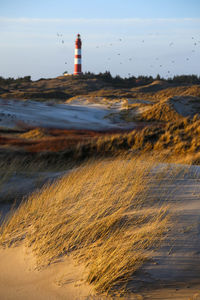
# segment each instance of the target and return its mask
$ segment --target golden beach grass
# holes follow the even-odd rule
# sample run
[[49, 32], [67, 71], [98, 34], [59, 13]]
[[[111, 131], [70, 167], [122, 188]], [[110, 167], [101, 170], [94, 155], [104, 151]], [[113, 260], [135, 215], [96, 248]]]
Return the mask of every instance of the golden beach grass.
[[96, 289], [101, 292], [112, 292], [117, 289], [124, 292], [134, 272], [139, 269], [148, 258], [148, 250], [161, 242], [164, 231], [166, 232], [169, 220], [167, 208], [156, 201], [148, 200], [149, 191], [159, 179], [156, 174], [150, 173], [155, 163], [153, 159], [147, 158], [140, 159], [119, 157], [119, 158], [90, 161], [83, 166], [73, 170], [66, 176], [37, 192], [33, 193], [1, 227], [0, 244], [5, 247], [15, 246], [24, 241], [27, 246], [31, 248], [36, 257], [38, 268], [57, 261], [63, 256], [71, 254], [75, 259], [84, 263], [88, 272], [88, 282], [93, 283]]

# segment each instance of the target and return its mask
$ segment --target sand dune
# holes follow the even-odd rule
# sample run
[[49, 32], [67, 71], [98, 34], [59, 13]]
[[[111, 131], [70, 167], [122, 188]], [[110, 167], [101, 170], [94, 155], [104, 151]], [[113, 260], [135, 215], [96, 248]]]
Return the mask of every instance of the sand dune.
[[155, 121], [165, 121], [165, 122], [178, 120], [182, 117], [193, 117], [195, 114], [199, 114], [200, 110], [200, 98], [189, 96], [177, 96], [173, 97], [168, 97], [162, 100], [157, 102], [150, 105], [144, 105], [138, 109], [137, 113], [138, 117], [142, 119], [142, 120]]
[[[0, 275], [0, 300], [24, 300], [31, 299], [29, 300], [42, 299], [47, 300], [67, 299], [71, 300], [86, 299], [88, 296], [93, 294], [93, 290], [91, 286], [87, 285], [84, 281], [85, 276], [83, 267], [74, 263], [74, 261], [68, 258], [56, 264], [52, 265], [41, 271], [34, 269], [34, 258], [30, 253], [28, 254], [26, 249], [22, 246], [16, 248], [12, 248], [5, 250], [1, 250], [0, 253], [1, 270]], [[66, 275], [63, 281], [63, 270], [66, 270]]]
[[170, 103], [171, 103], [175, 110], [181, 115], [186, 117], [189, 116], [193, 116], [200, 113], [200, 98], [196, 97], [188, 96], [178, 96], [171, 98], [167, 101]]
[[117, 129], [129, 127], [130, 125], [126, 123], [121, 121], [120, 125], [112, 122], [107, 116], [112, 112], [115, 112], [119, 108], [112, 109], [108, 108], [104, 105], [100, 105], [96, 104], [90, 105], [64, 104], [50, 104], [27, 100], [28, 101], [10, 100], [4, 100], [0, 99], [0, 126], [11, 128], [16, 128], [24, 123], [24, 126], [35, 127], [64, 128], [62, 129], [89, 129], [98, 130]]
[[[168, 170], [168, 176], [163, 178], [163, 183], [159, 182], [159, 186], [153, 186], [151, 195], [149, 193], [149, 201], [157, 199], [169, 204], [173, 219], [174, 225], [169, 232], [159, 248], [151, 254], [151, 260], [143, 265], [143, 266], [133, 277], [130, 286], [136, 293], [133, 299], [189, 299], [195, 295], [195, 299], [199, 299], [200, 291], [200, 217], [200, 168], [196, 166], [191, 167], [178, 165], [169, 165]], [[34, 270], [34, 258], [31, 253], [27, 254], [25, 248], [21, 246], [16, 248], [1, 250], [0, 255], [1, 270], [0, 277], [0, 288], [3, 299], [74, 299], [82, 299], [94, 293], [92, 287], [83, 283], [85, 271], [83, 267], [79, 265], [75, 265], [69, 256], [64, 260], [39, 271]], [[165, 165], [160, 165], [160, 167], [155, 169], [155, 172], [161, 172]], [[62, 281], [63, 270], [65, 270], [65, 279]], [[123, 299], [130, 299], [128, 296]]]
[[[126, 299], [200, 299], [200, 168], [196, 166], [169, 165], [167, 171], [157, 185], [155, 184], [148, 196], [148, 205], [155, 202], [167, 204], [171, 213], [173, 226], [166, 232], [165, 238], [159, 247], [147, 250], [150, 257], [132, 277], [129, 283], [130, 290], [136, 294], [123, 298]], [[0, 126], [7, 128], [15, 128], [23, 126], [29, 129], [39, 127], [74, 129], [101, 130], [126, 129], [135, 127], [134, 120], [153, 121], [159, 125], [158, 121], [164, 123], [182, 119], [187, 116], [192, 117], [200, 112], [200, 101], [198, 97], [190, 96], [193, 92], [183, 86], [179, 88], [159, 81], [130, 90], [131, 97], [112, 99], [95, 96], [91, 97], [85, 96], [74, 97], [65, 102], [65, 104], [45, 103], [34, 101], [4, 100], [0, 99]], [[87, 275], [86, 267], [76, 263], [71, 256], [66, 256], [46, 267], [39, 270], [35, 268], [35, 259], [29, 247], [28, 253], [25, 243], [15, 247], [0, 250], [0, 299], [18, 299], [22, 300], [29, 299], [67, 299], [71, 300], [78, 299], [99, 299], [92, 286], [85, 283]], [[13, 174], [1, 188], [0, 198], [10, 200], [19, 200], [42, 185], [47, 181], [52, 181], [64, 173], [46, 173], [36, 173], [28, 177], [26, 173], [22, 174]], [[194, 151], [198, 151], [198, 129], [189, 123], [188, 135], [196, 140], [193, 146]], [[20, 137], [28, 139], [29, 135], [43, 139], [40, 131], [22, 133]], [[162, 168], [167, 165], [160, 165], [153, 172], [162, 174]], [[3, 214], [9, 210], [10, 206], [6, 203], [2, 208]], [[61, 77], [55, 84], [63, 85]], [[159, 208], [152, 205], [151, 211], [154, 212]], [[141, 206], [140, 213], [145, 215], [145, 210]], [[199, 90], [196, 86], [194, 93], [196, 95]], [[46, 84], [42, 80], [36, 84]], [[177, 89], [179, 90], [178, 96], [174, 95]], [[177, 146], [177, 141], [174, 141], [173, 147]], [[56, 208], [51, 216], [55, 215]], [[64, 209], [64, 222], [66, 217]], [[191, 143], [187, 141], [187, 147]], [[29, 224], [27, 229], [31, 231]], [[48, 235], [46, 230], [44, 236]], [[171, 136], [175, 136], [174, 131]]]
[[48, 182], [52, 182], [57, 178], [67, 173], [67, 171], [65, 172], [26, 172], [15, 174], [13, 174], [4, 181], [6, 182], [1, 183], [0, 194], [0, 204], [3, 202], [7, 202], [12, 204], [15, 201], [20, 201], [22, 198], [27, 196], [35, 190], [41, 188], [44, 184]]

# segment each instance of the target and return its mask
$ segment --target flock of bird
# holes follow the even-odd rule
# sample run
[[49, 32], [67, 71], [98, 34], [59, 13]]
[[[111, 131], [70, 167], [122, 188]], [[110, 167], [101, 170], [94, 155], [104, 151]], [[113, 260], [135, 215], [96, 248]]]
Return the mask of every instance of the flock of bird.
[[[197, 40], [193, 37], [191, 37], [192, 42], [192, 46], [197, 47], [199, 43], [200, 45], [200, 39], [199, 41]], [[65, 42], [63, 38], [63, 34], [59, 33], [57, 33], [57, 37], [61, 43], [62, 44], [66, 43]], [[170, 42], [168, 46], [170, 47], [174, 47], [175, 46], [175, 42]], [[123, 40], [122, 38], [118, 38], [117, 41], [121, 43], [123, 42]], [[133, 60], [135, 60], [131, 57], [129, 57], [128, 60], [130, 63]], [[101, 46], [97, 45], [96, 48], [98, 49], [106, 46]], [[186, 61], [189, 61], [191, 57], [190, 55], [190, 57], [186, 57]], [[168, 77], [169, 76], [171, 72], [169, 69], [167, 72]], [[162, 68], [164, 67], [163, 64], [159, 64], [159, 67]], [[175, 60], [171, 60], [171, 63], [174, 64], [175, 64]], [[145, 39], [141, 40], [141, 43], [145, 43]], [[112, 47], [113, 45], [113, 43], [110, 43], [108, 46]], [[194, 47], [191, 51], [193, 54], [195, 51]], [[121, 57], [121, 53], [117, 53], [117, 56]], [[159, 61], [159, 57], [156, 57], [155, 60], [158, 61]], [[108, 57], [107, 60], [111, 61], [111, 57]], [[151, 63], [150, 68], [154, 68], [154, 67]], [[119, 63], [121, 65], [123, 64], [121, 60]], [[128, 76], [131, 76], [131, 73], [128, 73]], [[67, 64], [66, 60], [65, 62], [65, 66]], [[115, 42], [114, 44], [116, 44]]]

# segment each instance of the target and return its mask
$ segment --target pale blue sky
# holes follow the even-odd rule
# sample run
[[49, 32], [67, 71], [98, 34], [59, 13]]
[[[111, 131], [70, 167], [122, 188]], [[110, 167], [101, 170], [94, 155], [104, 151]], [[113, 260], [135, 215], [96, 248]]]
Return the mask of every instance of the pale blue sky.
[[[75, 37], [78, 32], [82, 35], [83, 47], [82, 53], [83, 59], [83, 71], [102, 72], [110, 70], [113, 75], [118, 74], [122, 76], [135, 75], [153, 75], [160, 74], [165, 77], [178, 74], [200, 74], [200, 0], [170, 0], [166, 1], [160, 0], [84, 0], [64, 0], [0, 0], [0, 76], [6, 77], [10, 76], [15, 77], [29, 75], [34, 79], [42, 77], [52, 77], [60, 75], [64, 71], [73, 72], [74, 50]], [[58, 38], [57, 33], [63, 36]]]

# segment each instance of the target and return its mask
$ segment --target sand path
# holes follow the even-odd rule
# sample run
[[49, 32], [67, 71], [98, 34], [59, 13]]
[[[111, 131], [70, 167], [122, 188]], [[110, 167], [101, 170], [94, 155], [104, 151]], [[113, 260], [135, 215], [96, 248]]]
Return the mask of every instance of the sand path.
[[154, 187], [152, 195], [149, 198], [149, 200], [157, 198], [170, 205], [170, 209], [172, 213], [172, 220], [174, 224], [163, 243], [161, 247], [151, 254], [152, 259], [144, 265], [142, 269], [133, 281], [137, 282], [139, 289], [144, 291], [142, 293], [145, 299], [200, 299], [200, 166], [194, 166], [190, 167], [186, 166], [182, 168], [172, 166], [169, 170], [169, 176], [161, 181], [159, 186]]

